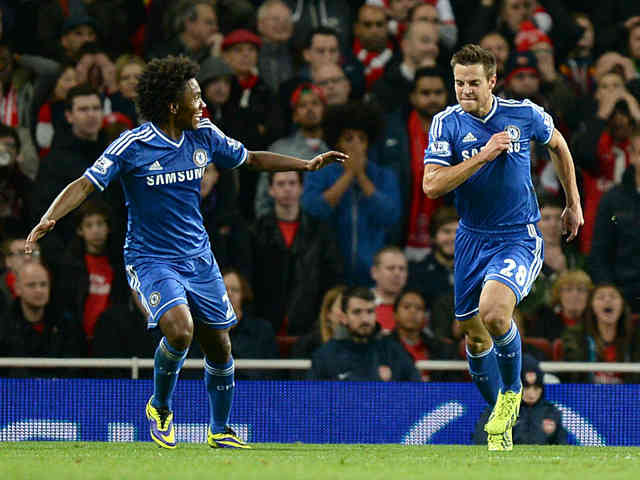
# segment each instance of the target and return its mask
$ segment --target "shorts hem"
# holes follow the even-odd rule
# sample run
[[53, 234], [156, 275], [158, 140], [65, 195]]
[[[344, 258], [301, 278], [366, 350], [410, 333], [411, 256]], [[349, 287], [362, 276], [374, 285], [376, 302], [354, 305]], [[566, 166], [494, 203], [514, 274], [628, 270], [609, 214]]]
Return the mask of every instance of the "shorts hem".
[[512, 290], [516, 298], [516, 306], [523, 299], [523, 295], [519, 288], [515, 283], [506, 277], [498, 274], [493, 273], [486, 275], [484, 283], [489, 280], [498, 281]]
[[473, 317], [478, 314], [479, 308], [480, 307], [477, 307], [472, 310], [468, 312], [461, 314], [459, 314], [455, 313], [455, 319], [458, 321], [464, 321], [469, 319]]
[[170, 308], [177, 305], [184, 304], [188, 306], [187, 298], [181, 297], [177, 297], [170, 300], [164, 304], [154, 313], [150, 314], [147, 328], [150, 329], [157, 327], [160, 319], [165, 312]]

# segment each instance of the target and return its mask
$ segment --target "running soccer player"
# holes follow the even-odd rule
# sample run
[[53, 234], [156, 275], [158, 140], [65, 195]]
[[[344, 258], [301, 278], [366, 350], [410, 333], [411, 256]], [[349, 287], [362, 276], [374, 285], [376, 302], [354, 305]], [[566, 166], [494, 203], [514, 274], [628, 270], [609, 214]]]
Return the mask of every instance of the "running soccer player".
[[170, 57], [152, 60], [141, 75], [137, 88], [139, 113], [147, 122], [117, 138], [81, 177], [71, 183], [60, 193], [28, 236], [25, 247], [28, 254], [35, 242], [53, 228], [58, 220], [80, 205], [94, 189], [104, 190], [111, 181], [119, 176], [128, 209], [128, 225], [124, 251], [126, 270], [130, 286], [136, 290], [149, 314], [148, 328], [159, 327], [164, 335], [154, 355], [154, 391], [146, 406], [146, 415], [149, 421], [151, 437], [159, 446], [171, 449], [176, 447], [172, 407], [172, 397], [180, 370], [194, 335], [205, 354], [204, 378], [210, 406], [210, 420], [207, 441], [210, 447], [250, 448], [228, 425], [234, 387], [234, 363], [228, 331], [237, 321], [205, 230], [199, 208], [201, 179], [208, 164], [212, 161], [218, 168], [234, 168], [244, 164], [252, 168], [274, 171], [312, 171], [348, 157], [340, 152], [325, 152], [308, 161], [268, 152], [247, 151], [241, 143], [225, 136], [216, 126], [202, 117], [204, 104], [196, 77], [199, 66], [186, 57]]
[[451, 106], [434, 116], [429, 133], [429, 144], [425, 151], [423, 189], [428, 198], [437, 198], [451, 191], [455, 192], [456, 206], [461, 218], [456, 235], [454, 269], [455, 315], [465, 333], [467, 353], [471, 377], [485, 399], [494, 408], [486, 426], [489, 450], [511, 450], [513, 446], [511, 430], [518, 416], [522, 392], [521, 377], [521, 341], [517, 327], [512, 318], [515, 307], [528, 293], [543, 264], [544, 249], [542, 236], [536, 227], [540, 214], [530, 174], [530, 140], [547, 145], [565, 193], [566, 207], [562, 213], [563, 233], [569, 233], [567, 241], [576, 237], [583, 218], [571, 154], [563, 136], [554, 127], [552, 119], [542, 108], [528, 100], [519, 101], [499, 99], [491, 93], [496, 83], [496, 60], [491, 52], [470, 43], [454, 54], [451, 61], [458, 105]]

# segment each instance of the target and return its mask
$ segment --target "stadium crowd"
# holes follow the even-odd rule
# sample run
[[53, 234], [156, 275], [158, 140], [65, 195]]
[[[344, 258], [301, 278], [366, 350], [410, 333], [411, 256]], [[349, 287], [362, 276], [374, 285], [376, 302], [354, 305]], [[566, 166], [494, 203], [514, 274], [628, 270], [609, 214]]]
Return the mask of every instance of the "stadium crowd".
[[[135, 110], [137, 78], [150, 58], [184, 54], [200, 63], [198, 78], [211, 121], [251, 150], [267, 150], [308, 159], [330, 148], [348, 153], [349, 160], [312, 173], [259, 173], [243, 168], [227, 171], [208, 165], [202, 181], [201, 213], [239, 323], [231, 332], [234, 358], [312, 358], [312, 367], [306, 378], [343, 380], [458, 381], [469, 377], [450, 373], [417, 371], [413, 361], [424, 359], [465, 359], [464, 340], [453, 314], [453, 255], [458, 219], [451, 196], [432, 201], [422, 193], [423, 157], [433, 116], [455, 100], [449, 60], [454, 49], [471, 41], [493, 51], [498, 61], [497, 96], [515, 99], [529, 98], [549, 112], [570, 144], [580, 183], [586, 222], [578, 240], [567, 245], [561, 234], [562, 195], [545, 147], [535, 148], [530, 165], [541, 209], [540, 229], [546, 242], [544, 264], [529, 296], [518, 306], [517, 319], [526, 352], [538, 360], [630, 362], [640, 360], [640, 2], [580, 0], [28, 0], [0, 3], [0, 231], [3, 267], [0, 283], [0, 357], [152, 357], [158, 339], [146, 331], [144, 306], [127, 284], [122, 255], [127, 216], [120, 184], [115, 182], [104, 192], [94, 193], [75, 215], [62, 219], [31, 255], [24, 254], [25, 237], [58, 193], [86, 170], [121, 132], [145, 122]], [[127, 376], [119, 370], [75, 372], [11, 368], [0, 370], [2, 376], [75, 375]], [[593, 372], [560, 377], [564, 381], [619, 383], [637, 380], [633, 375]], [[528, 379], [532, 409], [542, 399], [541, 373]], [[239, 371], [237, 378], [283, 378], [283, 371]]]

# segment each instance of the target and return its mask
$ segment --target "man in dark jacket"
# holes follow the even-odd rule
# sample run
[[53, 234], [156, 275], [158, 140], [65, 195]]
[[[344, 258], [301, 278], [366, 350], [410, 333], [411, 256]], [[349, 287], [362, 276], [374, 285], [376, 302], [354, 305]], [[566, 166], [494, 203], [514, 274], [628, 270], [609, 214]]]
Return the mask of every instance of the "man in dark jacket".
[[342, 280], [343, 266], [335, 238], [326, 225], [312, 219], [301, 211], [302, 177], [299, 172], [276, 172], [269, 174], [270, 187], [269, 192], [275, 202], [273, 211], [258, 219], [252, 227], [252, 239], [253, 249], [256, 253], [253, 266], [254, 274], [252, 284], [256, 293], [255, 303], [257, 314], [272, 323], [274, 330], [281, 335], [301, 335], [309, 332], [316, 319], [324, 292]]
[[[78, 322], [68, 315], [61, 313], [50, 301], [50, 275], [44, 266], [37, 262], [26, 262], [17, 273], [16, 284], [17, 297], [0, 323], [0, 356], [13, 357], [74, 357], [83, 356], [85, 349], [82, 333]], [[65, 374], [53, 369], [38, 370], [34, 369], [14, 368], [4, 375], [17, 377], [32, 376], [51, 376]]]
[[377, 338], [375, 334], [377, 329], [374, 296], [370, 290], [362, 287], [355, 287], [345, 291], [342, 297], [342, 308], [345, 314], [345, 323], [350, 335], [349, 339], [339, 340], [332, 339], [322, 346], [313, 354], [310, 378], [320, 380], [381, 381], [421, 381], [420, 375], [409, 357], [396, 341], [387, 337]]
[[604, 194], [599, 205], [596, 218], [591, 254], [589, 259], [591, 275], [595, 283], [612, 283], [620, 288], [634, 313], [640, 313], [640, 228], [640, 163], [640, 130], [635, 130], [630, 137], [630, 164], [623, 176], [622, 183]]
[[[101, 101], [98, 93], [87, 85], [80, 85], [70, 89], [66, 97], [65, 115], [71, 126], [71, 132], [61, 131], [54, 139], [53, 147], [45, 159], [41, 162], [36, 183], [39, 187], [33, 191], [32, 210], [39, 215], [46, 211], [51, 202], [66, 185], [82, 175], [84, 171], [96, 161], [106, 146], [104, 137], [101, 132], [103, 116]], [[73, 222], [67, 218], [60, 221], [56, 226], [56, 231], [42, 242], [43, 249], [47, 250], [47, 244], [57, 238], [60, 249], [75, 236]], [[121, 188], [118, 184], [107, 191], [114, 192]], [[32, 220], [35, 224], [39, 219], [34, 217]], [[110, 195], [105, 191], [104, 196]]]
[[[158, 343], [157, 332], [151, 332], [147, 330], [147, 320], [148, 314], [141, 303], [137, 292], [131, 289], [128, 301], [113, 305], [103, 312], [97, 320], [94, 332], [92, 352], [96, 358], [153, 358], [155, 349]], [[97, 377], [112, 378], [131, 378], [131, 369], [115, 369], [94, 369], [91, 373]], [[153, 372], [147, 369], [140, 371], [140, 378], [151, 378]]]

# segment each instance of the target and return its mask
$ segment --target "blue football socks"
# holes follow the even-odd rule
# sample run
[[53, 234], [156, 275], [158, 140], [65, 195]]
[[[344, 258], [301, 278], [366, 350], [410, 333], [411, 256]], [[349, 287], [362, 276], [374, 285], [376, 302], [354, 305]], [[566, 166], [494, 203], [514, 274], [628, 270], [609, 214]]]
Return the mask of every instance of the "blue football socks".
[[497, 399], [498, 392], [502, 387], [502, 381], [496, 356], [496, 351], [493, 345], [490, 349], [476, 354], [472, 354], [467, 347], [467, 358], [469, 365], [469, 370], [473, 381], [476, 385], [483, 397], [490, 406], [494, 406]]
[[234, 361], [232, 357], [226, 364], [218, 364], [211, 362], [205, 357], [205, 371], [204, 375], [205, 385], [208, 393], [210, 408], [210, 427], [213, 434], [225, 432], [225, 428], [228, 424], [233, 397], [234, 387]]
[[177, 350], [171, 346], [164, 336], [160, 342], [155, 352], [154, 361], [154, 391], [151, 403], [155, 408], [167, 407], [170, 411], [172, 407], [172, 397], [178, 378], [179, 373], [187, 354], [188, 349], [181, 351]]
[[498, 366], [504, 386], [503, 391], [508, 391], [519, 392], [522, 386], [521, 381], [521, 373], [522, 353], [521, 338], [517, 326], [512, 319], [510, 329], [504, 335], [497, 337], [493, 337], [496, 353]]

